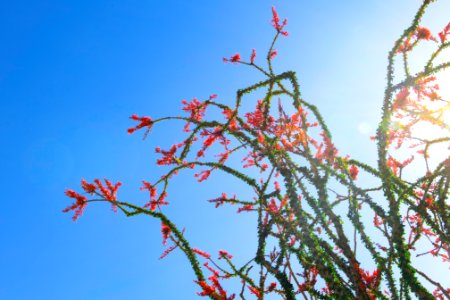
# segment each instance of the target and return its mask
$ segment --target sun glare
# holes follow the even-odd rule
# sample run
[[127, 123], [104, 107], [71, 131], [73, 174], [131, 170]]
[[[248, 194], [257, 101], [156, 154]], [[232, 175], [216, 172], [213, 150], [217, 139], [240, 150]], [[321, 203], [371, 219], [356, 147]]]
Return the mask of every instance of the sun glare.
[[430, 119], [421, 120], [411, 127], [411, 136], [421, 140], [429, 142], [441, 140], [441, 142], [430, 144], [429, 149], [428, 147], [429, 160], [436, 163], [440, 162], [449, 156], [450, 152], [449, 145], [450, 147], [450, 72], [443, 72], [436, 81], [439, 87], [438, 93], [440, 97], [437, 100], [431, 101], [427, 99], [420, 104], [425, 110], [429, 111], [434, 120]]
[[394, 113], [391, 129], [397, 140], [393, 140], [393, 145], [400, 159], [406, 159], [410, 158], [412, 154], [420, 161], [420, 157], [425, 158], [427, 171], [431, 171], [440, 163], [450, 157], [450, 70], [438, 74], [438, 77], [431, 76], [417, 82], [417, 86], [401, 90], [397, 94], [393, 104]]

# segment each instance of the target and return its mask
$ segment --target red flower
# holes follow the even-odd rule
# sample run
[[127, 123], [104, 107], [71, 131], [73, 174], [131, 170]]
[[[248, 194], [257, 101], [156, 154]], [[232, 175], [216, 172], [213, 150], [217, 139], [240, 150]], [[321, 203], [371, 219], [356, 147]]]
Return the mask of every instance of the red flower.
[[398, 48], [397, 53], [405, 53], [411, 50], [412, 49], [412, 45], [410, 41], [411, 38], [409, 36]]
[[359, 172], [358, 168], [354, 165], [352, 165], [349, 167], [349, 171], [350, 177], [354, 180], [358, 179], [357, 178], [357, 176]]
[[193, 281], [195, 282], [202, 288], [202, 292], [198, 292], [196, 293], [200, 296], [209, 296], [213, 299], [220, 300], [232, 300], [235, 298], [235, 294], [232, 294], [232, 295], [228, 297], [226, 291], [224, 290], [219, 282], [217, 275], [214, 275], [207, 278], [211, 281], [212, 285], [210, 285], [204, 281]]
[[266, 171], [269, 166], [267, 163], [263, 163], [262, 165], [261, 163], [260, 170], [261, 174], [262, 172]]
[[177, 245], [173, 245], [169, 247], [170, 248], [165, 249], [163, 253], [160, 257], [159, 259], [163, 259], [174, 250], [179, 246]]
[[448, 35], [450, 34], [450, 23], [448, 24], [447, 24], [445, 28], [444, 27], [443, 31], [439, 32], [438, 34], [440, 39], [442, 43], [446, 42], [447, 36]]
[[184, 104], [183, 110], [187, 112], [190, 112], [190, 119], [196, 120], [197, 121], [201, 121], [204, 116], [205, 112], [206, 104], [203, 102], [198, 101], [195, 97], [191, 102], [187, 102], [186, 100], [182, 100], [182, 104]]
[[64, 209], [63, 212], [68, 212], [73, 210], [75, 214], [72, 218], [74, 222], [75, 221], [82, 215], [85, 208], [88, 202], [86, 197], [79, 194], [72, 190], [68, 189], [67, 189], [65, 193], [67, 196], [76, 200], [76, 202]]
[[231, 57], [230, 60], [231, 62], [236, 63], [234, 62], [239, 62], [241, 59], [240, 55], [241, 54], [237, 53]]
[[106, 184], [106, 188], [99, 179], [95, 179], [94, 181], [100, 191], [101, 196], [106, 200], [113, 202], [117, 201], [116, 196], [117, 191], [120, 186], [121, 186], [121, 182], [117, 182], [114, 186], [108, 179], [105, 178], [104, 180]]
[[[265, 108], [263, 102], [260, 100], [258, 100], [256, 108], [257, 109], [253, 112], [246, 113], [245, 116], [247, 119], [247, 123], [248, 123], [255, 128], [261, 128], [263, 124], [265, 119], [264, 118], [264, 112]], [[272, 125], [272, 123], [276, 120], [271, 116], [269, 116], [266, 121], [268, 126]]]
[[228, 253], [227, 251], [223, 250], [219, 250], [219, 257], [220, 255], [219, 259], [223, 258], [232, 259], [233, 256]]
[[252, 211], [253, 209], [253, 205], [244, 205], [244, 206], [238, 209], [237, 213], [239, 213], [245, 211]]
[[[181, 100], [184, 105], [183, 110], [187, 112], [190, 112], [190, 116], [189, 119], [193, 121], [201, 121], [204, 117], [207, 105], [207, 103], [205, 102], [200, 102], [195, 98], [190, 102], [185, 101], [187, 100]], [[190, 122], [187, 122], [187, 123], [184, 128], [184, 131], [189, 132], [190, 130], [189, 131]], [[216, 95], [212, 95], [211, 97], [210, 95], [210, 101], [212, 98], [213, 100]]]
[[249, 289], [252, 294], [253, 294], [259, 299], [261, 298], [261, 294], [259, 290], [258, 289], [251, 286], [248, 286]]
[[236, 201], [236, 195], [233, 196], [233, 198], [228, 198], [225, 192], [223, 192], [221, 196], [221, 197], [215, 199], [207, 200], [210, 202], [215, 203], [215, 208], [217, 208], [222, 205], [226, 202], [235, 203]]
[[207, 259], [210, 259], [211, 255], [207, 253], [196, 248], [192, 248], [192, 250], [193, 252], [198, 254], [203, 257]]
[[273, 291], [275, 289], [277, 285], [277, 284], [276, 282], [272, 282], [269, 286], [267, 290], [269, 292]]
[[163, 242], [161, 242], [165, 245], [167, 243], [167, 239], [168, 239], [171, 232], [171, 230], [167, 225], [162, 222], [161, 225], [161, 231], [163, 238]]
[[96, 192], [97, 188], [94, 184], [87, 183], [83, 178], [81, 182], [82, 187], [87, 193], [92, 194]]
[[215, 288], [209, 285], [204, 281], [194, 281], [204, 290], [200, 293], [198, 292], [196, 293], [200, 296], [209, 296], [214, 294], [215, 292]]
[[271, 60], [276, 57], [278, 53], [277, 50], [273, 50], [270, 52], [269, 59]]
[[269, 213], [276, 214], [278, 213], [278, 208], [277, 206], [274, 198], [271, 198], [269, 204], [267, 206], [267, 210]]
[[427, 207], [432, 207], [434, 200], [434, 198], [430, 196], [428, 196], [425, 200], [426, 205], [427, 203]]
[[204, 129], [200, 134], [202, 137], [206, 137], [205, 141], [203, 143], [203, 150], [205, 150], [213, 145], [216, 140], [221, 140], [221, 145], [225, 145], [229, 144], [229, 142], [223, 135], [223, 131], [222, 127], [219, 126], [214, 128], [214, 131]]
[[159, 149], [160, 150], [159, 152], [163, 154], [163, 157], [157, 160], [157, 165], [161, 166], [164, 165], [176, 164], [178, 162], [176, 158], [175, 159], [175, 154], [177, 150], [177, 146], [175, 145], [174, 145], [169, 149], [171, 150], [166, 151]]
[[257, 139], [260, 144], [263, 144], [265, 140], [265, 138], [263, 134], [263, 132], [262, 134], [259, 130], [257, 134]]
[[204, 151], [205, 150], [201, 149], [197, 152], [197, 158], [204, 157], [205, 155]]
[[398, 175], [398, 171], [402, 169], [408, 165], [414, 160], [414, 156], [412, 156], [408, 159], [407, 159], [402, 162], [401, 162], [397, 160], [391, 156], [389, 156], [387, 161], [387, 165], [392, 171], [394, 175]]
[[150, 194], [150, 199], [148, 203], [144, 205], [144, 208], [150, 207], [150, 210], [154, 211], [158, 206], [164, 205], [168, 205], [169, 203], [165, 201], [166, 196], [167, 198], [167, 194], [165, 191], [161, 193], [159, 197], [157, 199], [157, 192], [156, 187], [155, 187], [150, 183], [142, 180], [143, 184], [143, 186], [139, 189], [142, 190], [148, 190]]
[[381, 217], [376, 214], [375, 215], [373, 221], [374, 226], [379, 227], [384, 223], [384, 222]]
[[219, 271], [218, 271], [210, 266], [209, 266], [208, 262], [205, 262], [203, 265], [211, 272], [212, 272], [215, 277], [221, 276], [220, 275]]
[[199, 182], [201, 182], [209, 178], [210, 174], [211, 174], [212, 170], [204, 170], [199, 173], [194, 175], [194, 176], [199, 178], [198, 181]]
[[[95, 179], [94, 182], [96, 185], [99, 192], [98, 194], [104, 199], [110, 202], [111, 202], [113, 211], [117, 212], [117, 207], [115, 203], [117, 200], [116, 194], [119, 187], [122, 185], [121, 182], [118, 182], [114, 185], [107, 179], [105, 177], [104, 181], [106, 185], [106, 188], [103, 184], [99, 179]], [[86, 188], [92, 188], [92, 185], [89, 186]]]
[[[106, 200], [112, 202], [113, 210], [116, 211], [116, 206], [114, 202], [116, 202], [116, 195], [118, 188], [122, 185], [118, 181], [114, 186], [109, 180], [105, 179], [106, 187], [97, 179], [94, 180], [94, 184], [89, 183], [82, 179], [81, 184], [82, 187], [87, 193], [94, 194], [94, 193], [100, 196]], [[72, 190], [69, 189], [64, 193], [68, 196], [76, 200], [76, 202], [71, 205], [63, 210], [63, 212], [68, 212], [72, 210], [76, 213], [75, 214], [72, 219], [75, 221], [81, 216], [88, 202], [87, 198], [79, 194]]]
[[235, 54], [228, 59], [227, 58], [223, 58], [223, 60], [225, 63], [228, 62], [236, 63], [241, 61], [241, 57], [239, 53], [237, 53]]
[[[441, 289], [437, 287], [433, 292], [433, 296], [438, 300], [443, 300], [447, 298], [444, 298], [444, 294], [441, 290]], [[446, 291], [448, 293], [450, 293], [450, 288], [447, 288]]]
[[[323, 143], [321, 143], [318, 147], [315, 157], [321, 161], [321, 160], [325, 159], [331, 162], [334, 162], [336, 155], [337, 157], [338, 151], [334, 145], [331, 141], [330, 137], [324, 132], [320, 134], [323, 138]], [[325, 149], [323, 149], [324, 144], [325, 145]]]
[[416, 30], [416, 35], [417, 39], [434, 40], [436, 39], [432, 36], [430, 29], [423, 27], [418, 27], [417, 32]]
[[275, 7], [272, 7], [272, 12], [273, 16], [272, 23], [273, 27], [277, 30], [277, 32], [285, 36], [289, 35], [287, 31], [283, 31], [283, 29], [287, 24], [287, 19], [284, 19], [282, 23], [283, 24], [280, 24], [280, 20], [278, 14], [275, 9]]
[[254, 61], [256, 57], [256, 50], [254, 49], [252, 49], [252, 53], [250, 59], [250, 63], [253, 64], [254, 64]]
[[229, 124], [228, 123], [228, 128], [230, 132], [233, 132], [238, 130], [238, 124], [236, 120], [233, 116], [234, 115], [234, 111], [228, 108], [225, 108], [222, 113], [224, 114], [226, 119], [228, 120]]
[[137, 121], [141, 121], [140, 122], [137, 126], [130, 128], [127, 130], [129, 134], [131, 134], [135, 131], [144, 127], [148, 127], [148, 129], [152, 129], [151, 128], [154, 123], [153, 120], [149, 117], [138, 117], [137, 115], [133, 114], [130, 118], [133, 120]]
[[281, 189], [280, 185], [278, 181], [276, 181], [274, 182], [275, 188], [275, 190], [280, 191]]
[[157, 193], [156, 189], [150, 182], [142, 181], [143, 182], [143, 186], [139, 189], [142, 190], [148, 190], [150, 193], [150, 198], [152, 199], [156, 198]]
[[404, 87], [397, 93], [396, 98], [393, 104], [393, 109], [395, 110], [404, 108], [408, 103], [409, 99], [409, 94], [410, 96], [409, 89], [405, 87]]
[[381, 272], [377, 269], [375, 270], [371, 273], [360, 268], [358, 264], [356, 263], [355, 262], [355, 267], [359, 272], [362, 278], [363, 282], [363, 283], [367, 289], [372, 290], [376, 290], [378, 287], [380, 283], [381, 277]]

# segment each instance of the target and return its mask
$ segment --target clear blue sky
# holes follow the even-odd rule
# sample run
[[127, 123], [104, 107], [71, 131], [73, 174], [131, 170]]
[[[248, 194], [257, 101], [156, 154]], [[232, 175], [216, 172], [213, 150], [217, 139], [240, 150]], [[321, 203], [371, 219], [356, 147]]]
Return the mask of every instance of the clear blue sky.
[[[287, 17], [290, 36], [278, 43], [279, 56], [275, 58], [277, 71], [294, 70], [298, 72], [305, 98], [317, 104], [327, 118], [341, 152], [369, 162], [375, 162], [375, 150], [368, 138], [377, 124], [384, 85], [387, 52], [396, 38], [409, 23], [420, 1], [403, 0], [395, 1], [278, 1], [274, 0], [230, 1], [103, 1], [14, 0], [4, 2], [0, 13], [0, 90], [1, 113], [0, 128], [2, 143], [0, 150], [2, 204], [0, 212], [0, 299], [17, 300], [32, 299], [194, 299], [198, 288], [193, 282], [193, 273], [181, 253], [174, 253], [163, 261], [157, 260], [162, 251], [159, 222], [144, 218], [126, 219], [122, 214], [114, 214], [107, 205], [90, 205], [81, 219], [76, 223], [60, 211], [71, 202], [63, 194], [65, 188], [78, 188], [80, 179], [108, 178], [125, 183], [119, 196], [124, 200], [141, 202], [148, 196], [138, 191], [141, 179], [153, 180], [162, 173], [155, 165], [154, 146], [171, 146], [182, 137], [179, 124], [156, 127], [148, 140], [142, 141], [139, 135], [128, 136], [125, 129], [133, 125], [127, 117], [134, 113], [156, 117], [179, 113], [182, 99], [201, 98], [217, 93], [222, 100], [231, 104], [235, 91], [262, 78], [244, 67], [221, 63], [223, 57], [239, 52], [246, 58], [254, 47], [262, 54], [273, 36], [270, 7], [275, 4], [281, 17]], [[205, 200], [217, 197], [222, 190], [233, 193], [233, 185], [222, 178], [199, 184], [191, 176], [178, 178], [169, 192], [170, 214], [186, 231], [195, 246], [213, 252], [223, 248], [237, 256], [251, 255], [254, 251], [254, 219], [236, 214], [233, 209], [216, 210]], [[435, 31], [448, 23], [449, 0], [434, 6], [426, 20]]]

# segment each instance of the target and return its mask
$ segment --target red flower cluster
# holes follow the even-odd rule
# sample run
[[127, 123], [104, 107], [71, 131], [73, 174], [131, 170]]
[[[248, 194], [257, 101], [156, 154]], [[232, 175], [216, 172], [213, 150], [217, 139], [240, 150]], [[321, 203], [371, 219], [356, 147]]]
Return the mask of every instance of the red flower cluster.
[[358, 168], [354, 165], [352, 165], [349, 167], [349, 171], [350, 177], [354, 180], [358, 179], [357, 178], [357, 176], [359, 172]]
[[373, 292], [374, 291], [378, 290], [378, 286], [380, 285], [381, 279], [381, 272], [377, 269], [375, 270], [371, 273], [360, 268], [358, 264], [355, 264], [355, 268], [358, 270], [363, 282], [363, 289], [367, 290], [371, 300], [375, 300], [376, 298]]
[[[414, 33], [409, 35], [403, 42], [399, 47], [397, 50], [398, 53], [404, 53], [410, 51], [414, 48], [418, 41], [422, 40], [429, 41], [433, 41], [437, 42], [437, 39], [433, 36], [431, 32], [428, 28], [419, 26]], [[415, 37], [415, 40], [413, 40], [413, 37]]]
[[[189, 119], [193, 121], [201, 121], [205, 115], [207, 104], [206, 102], [200, 102], [195, 98], [190, 102], [185, 101], [187, 100], [181, 100], [184, 105], [183, 110], [190, 113], [190, 115]], [[189, 125], [190, 127], [190, 122], [189, 122], [185, 125], [184, 129], [185, 133], [190, 131]]]
[[203, 251], [196, 248], [192, 248], [192, 251], [197, 254], [207, 259], [210, 259], [211, 257], [212, 256], [208, 253]]
[[301, 284], [300, 283], [299, 290], [302, 292], [309, 290], [309, 289], [314, 287], [317, 282], [317, 277], [319, 272], [317, 268], [314, 266], [310, 268], [305, 270], [303, 273], [303, 277], [305, 278], [305, 282]]
[[253, 294], [259, 299], [263, 298], [262, 297], [261, 292], [260, 293], [259, 289], [256, 288], [249, 285], [248, 288], [252, 294]]
[[159, 149], [161, 148], [156, 148], [156, 152], [159, 153], [163, 154], [163, 157], [157, 160], [157, 165], [161, 166], [165, 165], [176, 164], [178, 163], [178, 161], [175, 156], [175, 154], [177, 150], [177, 145], [172, 145], [172, 147], [167, 151]]
[[437, 93], [438, 89], [439, 91], [439, 86], [436, 84], [431, 84], [436, 81], [436, 77], [434, 76], [430, 76], [422, 78], [416, 80], [413, 87], [414, 91], [417, 95], [417, 99], [418, 101], [423, 100], [423, 96], [433, 101], [439, 98], [439, 96]]
[[202, 288], [202, 292], [198, 292], [196, 293], [200, 296], [209, 296], [214, 299], [217, 300], [231, 300], [235, 299], [235, 294], [228, 296], [226, 291], [224, 290], [219, 281], [218, 276], [215, 274], [207, 278], [211, 281], [212, 285], [210, 285], [204, 281], [193, 281], [196, 283]]
[[408, 159], [405, 160], [401, 162], [397, 160], [391, 156], [389, 156], [387, 162], [387, 164], [391, 170], [392, 170], [393, 174], [397, 176], [402, 169], [408, 165], [414, 160], [414, 156], [412, 156]]
[[[230, 142], [224, 135], [224, 130], [222, 127], [218, 126], [213, 130], [205, 129], [201, 132], [200, 131], [200, 136], [205, 139], [203, 142], [202, 148], [197, 152], [197, 159], [201, 157], [204, 157], [205, 153], [205, 151], [209, 148], [218, 140], [220, 140], [220, 144], [224, 147], [225, 151], [224, 153], [220, 153], [218, 156], [220, 157], [220, 163], [224, 163], [228, 158], [229, 152], [227, 146]], [[231, 120], [230, 123], [231, 125]]]
[[167, 239], [169, 238], [171, 231], [171, 230], [165, 223], [161, 222], [161, 231], [163, 239], [162, 243], [165, 245], [167, 244]]
[[271, 60], [277, 56], [278, 55], [278, 51], [276, 50], [272, 50], [269, 55], [269, 59]]
[[91, 194], [91, 195], [95, 193], [97, 189], [97, 186], [95, 184], [91, 184], [86, 181], [87, 180], [82, 179], [81, 182], [82, 187], [87, 193]]
[[288, 36], [288, 32], [287, 31], [283, 31], [284, 28], [287, 24], [287, 19], [284, 19], [282, 23], [283, 24], [280, 24], [280, 20], [278, 14], [275, 9], [275, 7], [272, 7], [272, 12], [273, 16], [272, 23], [273, 27], [281, 34], [285, 36]]
[[375, 215], [373, 221], [374, 226], [376, 227], [380, 227], [384, 222], [382, 218], [376, 214]]
[[249, 168], [247, 167], [257, 166], [260, 170], [261, 173], [265, 171], [268, 167], [268, 164], [266, 163], [260, 163], [264, 158], [264, 156], [261, 152], [257, 151], [259, 152], [250, 151], [242, 160], [242, 162], [246, 162], [247, 163], [243, 165], [243, 168]]
[[410, 93], [408, 88], [404, 87], [397, 93], [395, 100], [393, 103], [393, 110], [403, 109], [409, 102], [409, 97]]
[[235, 54], [228, 59], [229, 58], [223, 58], [223, 62], [228, 63], [226, 62], [236, 63], [241, 61], [241, 57], [239, 53], [237, 53]]
[[322, 132], [321, 135], [323, 138], [323, 143], [320, 143], [317, 148], [317, 153], [316, 151], [315, 158], [316, 158], [320, 161], [324, 160], [324, 159], [329, 161], [330, 162], [334, 162], [335, 158], [337, 157], [338, 151], [332, 142], [329, 136], [324, 132]]
[[275, 120], [272, 116], [269, 116], [268, 120], [265, 120], [265, 119], [264, 112], [265, 108], [263, 103], [262, 100], [258, 100], [256, 107], [256, 110], [253, 112], [249, 112], [245, 114], [247, 121], [251, 126], [257, 129], [260, 129], [264, 123], [264, 121], [268, 122], [267, 123], [266, 126], [271, 126], [272, 124]]
[[223, 258], [232, 259], [233, 256], [228, 253], [227, 251], [223, 250], [219, 250], [219, 259]]
[[[441, 289], [440, 288], [436, 288], [433, 292], [433, 296], [434, 296], [436, 300], [441, 300], [448, 299]], [[450, 294], [450, 288], [446, 288], [448, 289], [444, 289], [447, 294]]]
[[439, 32], [438, 35], [442, 43], [445, 43], [447, 39], [447, 36], [450, 35], [450, 23], [448, 23], [444, 29], [442, 30], [444, 31]]
[[154, 123], [152, 119], [149, 117], [140, 117], [134, 114], [129, 118], [136, 121], [140, 121], [140, 122], [137, 126], [130, 128], [127, 130], [129, 134], [131, 134], [137, 130], [142, 128], [144, 127], [148, 127], [149, 131], [150, 130]]
[[[116, 197], [117, 189], [121, 186], [121, 182], [117, 182], [116, 184], [112, 184], [109, 180], [105, 179], [106, 188], [103, 184], [99, 179], [94, 179], [94, 184], [90, 183], [83, 179], [81, 181], [81, 185], [84, 191], [92, 195], [95, 194], [108, 201], [112, 203], [112, 207], [115, 212], [116, 210], [116, 206], [114, 202], [117, 201]], [[65, 212], [74, 211], [75, 215], [71, 218], [75, 221], [81, 216], [88, 202], [87, 198], [79, 194], [72, 190], [68, 189], [65, 193], [67, 196], [76, 200], [77, 201], [62, 211]]]
[[247, 204], [249, 205], [245, 205], [237, 210], [237, 213], [240, 213], [244, 211], [250, 211], [254, 210], [253, 205]]
[[87, 199], [86, 197], [79, 194], [72, 190], [68, 189], [65, 193], [67, 196], [76, 200], [76, 202], [64, 209], [63, 212], [68, 212], [72, 210], [73, 210], [75, 214], [72, 218], [74, 222], [75, 221], [82, 215], [85, 208], [87, 204]]
[[96, 184], [99, 191], [99, 195], [106, 200], [113, 202], [117, 201], [116, 196], [117, 191], [120, 186], [122, 185], [121, 182], [117, 182], [114, 186], [109, 180], [105, 179], [104, 180], [106, 184], [106, 188], [99, 179], [95, 179], [94, 182]]
[[279, 205], [277, 205], [275, 198], [271, 198], [270, 201], [267, 206], [267, 211], [272, 214], [277, 214], [287, 205], [289, 197], [287, 196], [285, 196], [281, 201]]
[[150, 200], [146, 205], [145, 203], [144, 208], [148, 207], [153, 211], [158, 207], [162, 205], [168, 205], [169, 203], [165, 201], [167, 194], [164, 190], [158, 198], [157, 196], [157, 192], [156, 187], [151, 184], [150, 182], [143, 181], [143, 186], [139, 189], [141, 190], [145, 190], [149, 191], [150, 195]]
[[215, 203], [215, 208], [217, 208], [222, 205], [226, 202], [233, 203], [233, 204], [236, 203], [236, 195], [233, 196], [233, 198], [228, 198], [225, 192], [223, 192], [221, 196], [221, 197], [214, 199], [208, 200], [209, 202], [214, 203]]
[[205, 150], [212, 146], [215, 142], [215, 141], [220, 140], [222, 145], [225, 146], [229, 144], [229, 140], [225, 138], [223, 134], [224, 134], [223, 128], [219, 126], [216, 126], [213, 131], [205, 129], [200, 134], [203, 138], [207, 137], [206, 138], [203, 143], [203, 148], [201, 149]]
[[252, 49], [252, 53], [250, 59], [250, 63], [253, 64], [254, 64], [254, 63], [256, 56], [256, 49]]
[[418, 27], [417, 32], [416, 30], [416, 35], [417, 39], [434, 40], [436, 39], [432, 36], [430, 29], [423, 27]]
[[237, 119], [233, 117], [234, 113], [234, 111], [228, 108], [225, 108], [222, 113], [226, 116], [225, 117], [228, 121], [228, 128], [230, 132], [234, 132], [238, 130], [238, 124], [236, 120]]
[[212, 171], [211, 169], [207, 169], [209, 170], [204, 170], [199, 173], [194, 175], [196, 178], [200, 178], [198, 180], [198, 182], [201, 182], [208, 179]]

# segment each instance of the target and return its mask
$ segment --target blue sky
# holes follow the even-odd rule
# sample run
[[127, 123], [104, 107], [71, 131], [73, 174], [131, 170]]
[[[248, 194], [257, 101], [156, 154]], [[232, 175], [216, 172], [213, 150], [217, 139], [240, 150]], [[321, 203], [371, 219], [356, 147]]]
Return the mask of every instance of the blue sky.
[[[206, 98], [215, 92], [223, 102], [231, 103], [236, 90], [262, 79], [258, 75], [242, 66], [223, 64], [222, 57], [238, 53], [247, 58], [254, 47], [262, 54], [267, 48], [273, 35], [270, 7], [275, 4], [281, 17], [287, 17], [289, 36], [278, 43], [279, 56], [275, 58], [275, 70], [297, 70], [305, 98], [317, 104], [329, 122], [341, 152], [366, 161], [375, 162], [375, 146], [368, 140], [378, 121], [384, 84], [387, 53], [396, 38], [409, 23], [421, 1], [269, 1], [265, 0], [237, 1], [102, 1], [32, 1], [18, 0], [4, 3], [0, 15], [0, 98], [2, 116], [0, 120], [2, 207], [0, 214], [0, 299], [193, 299], [198, 289], [192, 281], [193, 274], [181, 253], [174, 253], [164, 260], [157, 260], [162, 251], [159, 222], [141, 217], [130, 219], [114, 213], [106, 205], [90, 205], [81, 219], [75, 223], [60, 211], [71, 202], [63, 195], [65, 188], [77, 188], [81, 179], [108, 178], [125, 183], [119, 196], [124, 200], [141, 202], [148, 196], [138, 191], [141, 180], [158, 178], [162, 171], [154, 165], [154, 146], [167, 147], [183, 138], [179, 124], [158, 125], [144, 142], [139, 135], [129, 136], [125, 130], [133, 124], [127, 117], [134, 113], [155, 117], [180, 114], [181, 99]], [[198, 247], [213, 252], [223, 248], [238, 256], [251, 255], [254, 250], [254, 219], [236, 215], [233, 209], [216, 210], [205, 200], [217, 197], [223, 189], [232, 194], [234, 183], [214, 177], [209, 183], [197, 183], [191, 176], [176, 179], [170, 192], [170, 214]], [[450, 2], [442, 1], [433, 7], [426, 19], [432, 29], [438, 30], [448, 22], [444, 12], [450, 11]]]

